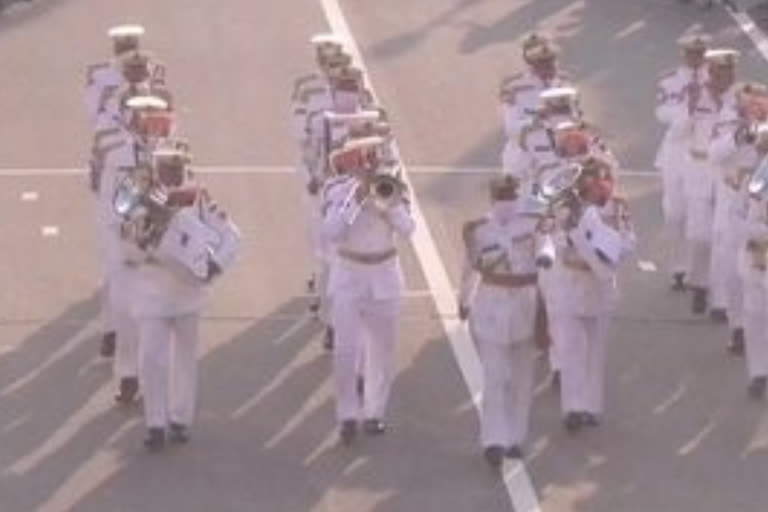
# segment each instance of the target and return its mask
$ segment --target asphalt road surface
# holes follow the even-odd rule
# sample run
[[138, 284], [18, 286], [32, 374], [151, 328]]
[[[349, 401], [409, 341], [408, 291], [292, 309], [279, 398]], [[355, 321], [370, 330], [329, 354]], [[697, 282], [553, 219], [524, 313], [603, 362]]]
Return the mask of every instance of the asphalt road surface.
[[[363, 512], [497, 512], [513, 510], [508, 490], [478, 456], [476, 415], [414, 250], [403, 247], [408, 289], [399, 348], [399, 372], [391, 408], [392, 432], [345, 450], [336, 445], [329, 357], [320, 347], [321, 328], [307, 315], [303, 283], [308, 272], [300, 185], [291, 169], [297, 157], [289, 131], [287, 98], [293, 78], [313, 65], [307, 38], [329, 28], [319, 0], [230, 0], [219, 2], [124, 0], [41, 0], [9, 7], [0, 14], [0, 384], [0, 512], [211, 512]], [[742, 50], [741, 76], [768, 80], [765, 60], [728, 14], [719, 8], [707, 13], [671, 0], [392, 0], [385, 2], [341, 0], [340, 4], [368, 66], [371, 80], [393, 118], [398, 140], [429, 228], [454, 285], [458, 274], [461, 222], [484, 211], [487, 171], [497, 166], [502, 143], [496, 100], [498, 78], [519, 69], [519, 39], [537, 24], [554, 34], [562, 46], [564, 64], [581, 86], [587, 112], [602, 128], [627, 169], [641, 173], [624, 179], [640, 235], [639, 260], [656, 263], [656, 272], [629, 262], [622, 275], [623, 303], [611, 330], [606, 417], [601, 427], [576, 438], [565, 435], [560, 422], [558, 398], [540, 371], [525, 465], [543, 512], [764, 511], [768, 503], [768, 410], [747, 400], [744, 361], [725, 356], [726, 329], [689, 315], [689, 297], [669, 292], [660, 215], [659, 183], [650, 166], [660, 133], [652, 114], [655, 75], [676, 63], [675, 40], [688, 30], [701, 29]], [[115, 410], [110, 365], [98, 358], [97, 285], [100, 276], [93, 203], [81, 172], [89, 143], [81, 94], [84, 65], [108, 56], [107, 28], [134, 20], [147, 26], [147, 44], [162, 57], [181, 107], [184, 127], [205, 180], [242, 227], [246, 241], [240, 264], [218, 284], [203, 326], [200, 413], [190, 446], [154, 457], [139, 447], [144, 434], [139, 410]]]

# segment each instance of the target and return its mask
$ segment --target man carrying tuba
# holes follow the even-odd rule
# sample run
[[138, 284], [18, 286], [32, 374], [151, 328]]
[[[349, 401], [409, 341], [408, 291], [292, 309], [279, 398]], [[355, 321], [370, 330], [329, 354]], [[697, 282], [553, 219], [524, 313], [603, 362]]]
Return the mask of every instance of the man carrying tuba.
[[606, 339], [609, 322], [618, 300], [617, 267], [634, 248], [635, 239], [626, 202], [614, 194], [614, 173], [609, 162], [592, 156], [581, 164], [582, 168], [576, 187], [578, 200], [567, 203], [568, 212], [563, 218], [561, 228], [564, 234], [559, 252], [556, 295], [555, 299], [562, 337], [561, 358], [562, 389], [561, 398], [565, 427], [572, 433], [583, 427], [597, 425], [603, 409]]
[[232, 264], [239, 247], [239, 232], [226, 213], [213, 201], [205, 188], [190, 181], [189, 154], [172, 148], [160, 148], [153, 152], [151, 173], [144, 182], [126, 181], [117, 196], [115, 205], [126, 218], [126, 232], [133, 243], [134, 260], [138, 261], [133, 308], [138, 325], [141, 384], [144, 396], [145, 421], [148, 432], [144, 445], [151, 451], [162, 450], [168, 433], [172, 442], [188, 442], [190, 427], [194, 419], [197, 397], [197, 356], [200, 316], [205, 305], [210, 283]]

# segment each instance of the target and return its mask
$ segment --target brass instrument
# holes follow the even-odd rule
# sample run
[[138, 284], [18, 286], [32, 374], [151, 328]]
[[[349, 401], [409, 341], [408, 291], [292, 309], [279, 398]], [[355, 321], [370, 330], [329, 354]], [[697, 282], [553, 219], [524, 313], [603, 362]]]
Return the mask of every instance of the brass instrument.
[[757, 198], [761, 197], [768, 186], [768, 156], [765, 156], [752, 174], [747, 185], [747, 189], [750, 195]]

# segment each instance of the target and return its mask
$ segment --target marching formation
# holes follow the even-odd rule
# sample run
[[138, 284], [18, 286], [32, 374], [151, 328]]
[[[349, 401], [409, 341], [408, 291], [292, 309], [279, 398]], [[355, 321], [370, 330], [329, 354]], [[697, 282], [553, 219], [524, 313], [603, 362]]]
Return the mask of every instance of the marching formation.
[[[458, 317], [466, 321], [483, 369], [480, 441], [485, 459], [495, 469], [507, 458], [522, 458], [527, 435], [537, 353], [547, 351], [553, 386], [560, 391], [563, 425], [571, 433], [599, 425], [604, 409], [604, 382], [609, 321], [618, 304], [617, 268], [634, 253], [636, 238], [618, 182], [620, 164], [582, 109], [578, 89], [558, 66], [559, 51], [549, 37], [535, 33], [523, 39], [522, 54], [527, 70], [501, 80], [500, 109], [506, 143], [501, 152], [501, 169], [488, 182], [488, 213], [463, 225], [464, 263], [457, 297]], [[87, 70], [86, 108], [93, 131], [91, 174], [104, 262], [102, 356], [113, 357], [120, 404], [132, 404], [142, 395], [150, 451], [162, 450], [168, 436], [175, 442], [187, 442], [196, 407], [198, 330], [207, 292], [215, 278], [231, 266], [241, 241], [237, 227], [192, 174], [190, 146], [181, 136], [163, 64], [139, 46], [144, 28], [131, 25], [111, 29], [114, 57]], [[325, 327], [324, 347], [332, 353], [337, 425], [342, 444], [353, 444], [360, 432], [377, 436], [387, 431], [387, 408], [396, 371], [396, 343], [404, 282], [398, 255], [399, 242], [409, 240], [416, 227], [407, 185], [386, 109], [377, 103], [344, 41], [332, 34], [319, 34], [311, 39], [317, 70], [296, 80], [291, 97], [291, 124], [297, 144], [312, 267], [307, 286], [314, 296], [310, 307]], [[768, 202], [764, 194], [768, 181], [768, 86], [735, 80], [739, 53], [729, 49], [710, 49], [710, 37], [695, 34], [681, 41], [684, 64], [660, 77], [656, 118], [668, 128], [655, 162], [664, 179], [663, 211], [670, 240], [673, 289], [692, 292], [692, 311], [731, 326], [730, 352], [747, 355], [750, 395], [763, 398], [768, 382], [768, 279]]]
[[692, 295], [691, 313], [698, 315], [708, 314], [714, 322], [727, 324], [731, 332], [727, 351], [736, 356], [746, 355], [749, 395], [755, 398], [764, 398], [768, 381], [768, 350], [766, 286], [766, 267], [768, 263], [768, 205], [766, 201], [768, 138], [768, 88], [765, 84], [737, 80], [739, 51], [728, 48], [710, 48], [713, 38], [704, 34], [687, 36], [680, 41], [683, 61], [679, 67], [662, 74], [658, 82], [657, 119], [666, 126], [666, 133], [654, 162], [662, 175], [664, 184], [663, 211], [670, 242], [673, 289], [683, 292], [689, 289]]
[[[625, 201], [614, 190], [618, 163], [579, 108], [578, 92], [556, 68], [556, 49], [548, 38], [534, 33], [523, 43], [523, 56], [530, 70], [502, 81], [501, 92], [503, 119], [508, 141], [502, 155], [503, 171], [489, 181], [490, 211], [485, 217], [467, 222], [462, 233], [467, 252], [458, 299], [459, 316], [467, 320], [483, 366], [484, 384], [480, 437], [485, 457], [493, 467], [499, 467], [504, 457], [522, 458], [532, 397], [536, 345], [548, 346], [555, 375], [562, 379], [564, 424], [572, 432], [597, 423], [602, 410], [606, 334], [609, 317], [616, 305], [616, 268], [633, 251], [634, 237]], [[301, 158], [299, 169], [306, 185], [307, 223], [315, 270], [308, 283], [317, 296], [312, 306], [327, 327], [326, 347], [334, 352], [334, 374], [340, 437], [345, 444], [353, 442], [361, 419], [365, 433], [380, 434], [387, 428], [383, 418], [395, 367], [396, 322], [402, 284], [394, 236], [408, 238], [415, 226], [409, 210], [408, 193], [384, 108], [375, 104], [362, 74], [339, 38], [323, 34], [312, 38], [319, 70], [295, 81], [292, 116]]]
[[127, 406], [142, 397], [147, 430], [146, 447], [154, 452], [162, 449], [168, 437], [172, 442], [186, 443], [196, 409], [199, 330], [200, 318], [211, 282], [231, 265], [238, 251], [240, 236], [237, 228], [222, 208], [215, 203], [208, 190], [192, 176], [191, 165], [192, 157], [188, 142], [180, 137], [173, 98], [165, 82], [165, 67], [153, 56], [139, 47], [144, 30], [141, 26], [125, 25], [109, 30], [114, 55], [109, 61], [89, 66], [85, 88], [86, 109], [93, 132], [90, 167], [91, 186], [96, 198], [96, 214], [104, 266], [102, 317], [104, 333], [100, 354], [114, 358], [114, 372], [118, 381], [117, 403]]

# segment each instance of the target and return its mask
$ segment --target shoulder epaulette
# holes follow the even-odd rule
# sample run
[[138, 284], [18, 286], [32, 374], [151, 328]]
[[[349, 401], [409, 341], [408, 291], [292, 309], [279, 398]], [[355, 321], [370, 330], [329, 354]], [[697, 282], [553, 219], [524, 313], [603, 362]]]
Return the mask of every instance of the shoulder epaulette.
[[92, 84], [96, 73], [101, 70], [110, 67], [110, 62], [102, 62], [100, 63], [92, 64], [87, 67], [86, 74], [86, 79], [87, 85]]
[[504, 77], [500, 82], [500, 89], [504, 89], [509, 83], [520, 80], [525, 76], [524, 73], [520, 72]]
[[306, 103], [310, 97], [315, 95], [320, 94], [326, 91], [326, 88], [322, 87], [312, 87], [302, 91], [299, 97], [299, 99], [302, 103]]
[[301, 76], [294, 81], [291, 97], [292, 100], [296, 100], [299, 96], [301, 92], [302, 87], [304, 87], [307, 83], [319, 78], [319, 74], [315, 73], [310, 73]]

